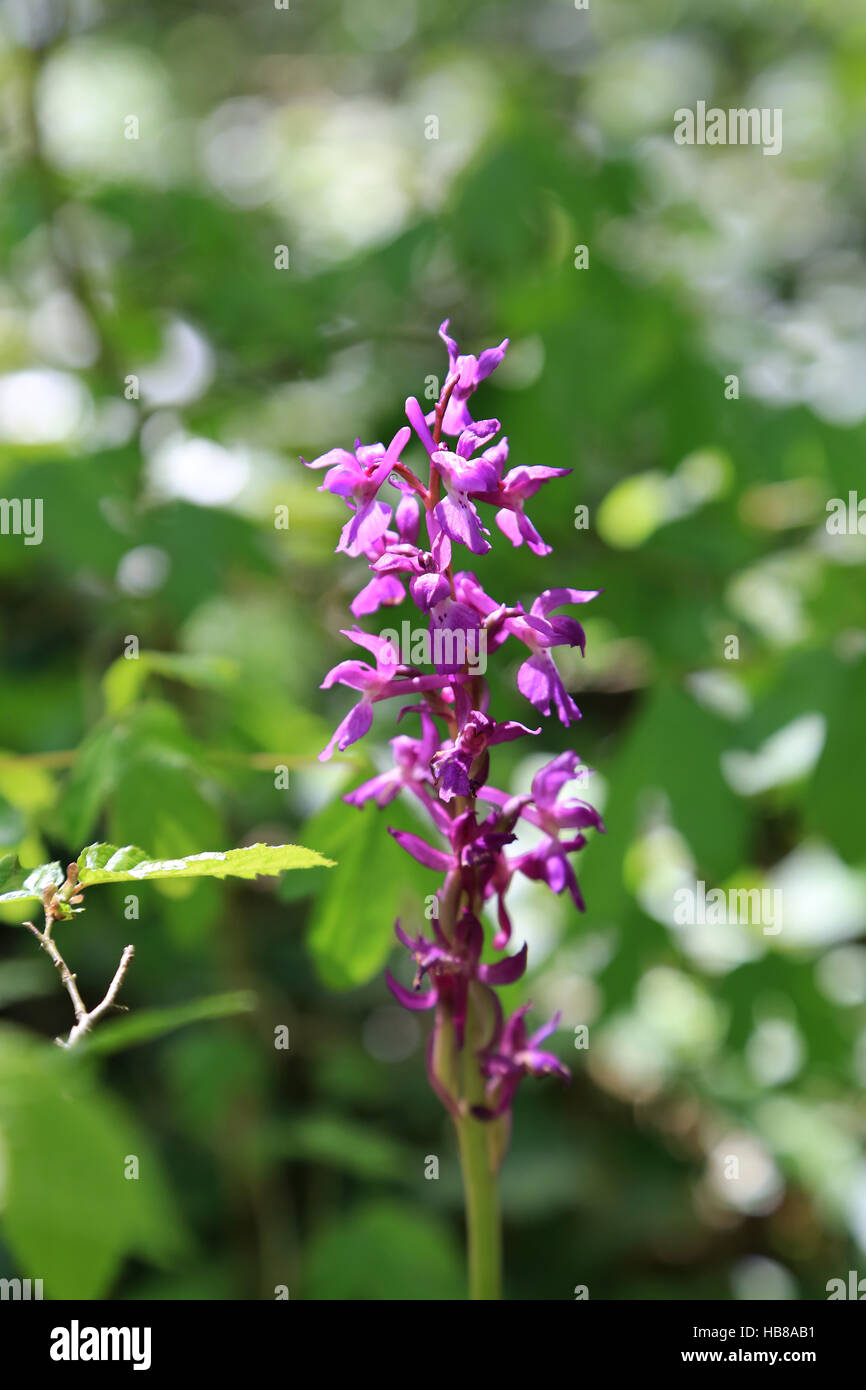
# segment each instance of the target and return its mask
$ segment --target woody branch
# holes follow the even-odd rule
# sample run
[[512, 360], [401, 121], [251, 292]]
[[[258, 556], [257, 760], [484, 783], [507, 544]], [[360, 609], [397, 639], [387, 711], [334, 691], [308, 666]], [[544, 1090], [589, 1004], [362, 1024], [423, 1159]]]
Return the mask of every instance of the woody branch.
[[78, 989], [76, 975], [71, 972], [52, 935], [54, 922], [68, 918], [72, 913], [72, 908], [83, 900], [78, 884], [78, 865], [73, 863], [68, 866], [66, 879], [58, 889], [55, 885], [48, 885], [43, 893], [45, 925], [42, 931], [33, 922], [25, 922], [24, 926], [34, 935], [53, 962], [72, 1003], [76, 1021], [67, 1038], [56, 1038], [58, 1045], [65, 1048], [73, 1047], [111, 1007], [118, 1007], [116, 1000], [134, 953], [134, 947], [128, 944], [124, 949], [118, 967], [103, 999], [93, 1009], [88, 1010]]

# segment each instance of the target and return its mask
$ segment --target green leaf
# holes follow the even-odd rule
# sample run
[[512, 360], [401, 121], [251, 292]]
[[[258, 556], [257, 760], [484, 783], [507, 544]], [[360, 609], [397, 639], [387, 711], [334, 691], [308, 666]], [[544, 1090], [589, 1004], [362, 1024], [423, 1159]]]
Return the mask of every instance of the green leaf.
[[64, 882], [65, 872], [58, 860], [28, 871], [21, 869], [15, 855], [6, 855], [0, 862], [0, 902], [22, 900], [40, 901], [45, 887], [49, 884], [58, 886]]
[[173, 1007], [140, 1011], [125, 1018], [103, 1025], [100, 1030], [87, 1036], [79, 1046], [82, 1052], [99, 1055], [112, 1054], [138, 1044], [151, 1041], [188, 1024], [233, 1016], [254, 1010], [256, 998], [252, 991], [237, 991], [204, 998]]
[[103, 690], [108, 715], [116, 715], [135, 702], [150, 675], [155, 674], [178, 680], [195, 687], [222, 690], [227, 689], [238, 676], [238, 665], [225, 657], [142, 651], [135, 657], [120, 657], [109, 667], [103, 679]]
[[[58, 1299], [92, 1299], [107, 1296], [124, 1258], [134, 1253], [163, 1263], [178, 1254], [184, 1243], [179, 1233], [179, 1220], [155, 1160], [143, 1137], [119, 1105], [99, 1089], [92, 1071], [53, 1046], [35, 1043], [17, 1028], [0, 1028], [0, 1150], [3, 1156], [3, 1237], [24, 1277], [43, 1278], [47, 1297]], [[127, 1176], [132, 1157], [138, 1160], [138, 1179]]]
[[55, 794], [54, 780], [49, 772], [36, 761], [5, 752], [0, 752], [0, 794], [19, 810], [32, 813], [41, 811], [52, 804]]
[[262, 1148], [267, 1155], [302, 1160], [349, 1173], [373, 1182], [411, 1181], [415, 1159], [408, 1149], [389, 1135], [376, 1130], [367, 1122], [360, 1123], [337, 1113], [316, 1113], [276, 1123], [262, 1135]]
[[339, 861], [316, 897], [306, 943], [322, 980], [332, 989], [353, 989], [373, 978], [381, 968], [394, 944], [394, 920], [400, 916], [419, 926], [422, 922], [425, 896], [435, 892], [441, 877], [417, 864], [388, 833], [388, 825], [424, 832], [423, 827], [395, 802], [384, 816], [371, 806], [360, 809], [336, 801], [305, 827], [305, 838], [312, 837]]
[[251, 879], [261, 876], [274, 876], [290, 869], [330, 866], [335, 862], [325, 858], [316, 851], [295, 845], [276, 846], [260, 844], [224, 851], [206, 851], [176, 859], [152, 860], [134, 846], [117, 847], [105, 844], [94, 844], [82, 851], [78, 861], [81, 886], [99, 883], [137, 881], [149, 879], [206, 877], [223, 879], [230, 876]]
[[204, 750], [188, 735], [175, 709], [159, 701], [151, 701], [128, 708], [98, 725], [84, 741], [63, 796], [60, 814], [62, 835], [68, 842], [80, 844], [92, 835], [104, 814], [107, 818], [107, 837], [117, 843], [147, 842], [156, 856], [191, 853], [199, 844], [218, 843], [224, 836], [211, 794], [214, 779]]
[[369, 1203], [341, 1219], [313, 1239], [308, 1251], [304, 1295], [307, 1299], [350, 1300], [456, 1300], [465, 1297], [460, 1259], [448, 1227], [407, 1204], [382, 1201]]
[[[248, 879], [281, 874], [284, 870], [332, 866], [334, 861], [302, 846], [258, 844], [226, 851], [207, 851], [177, 859], [154, 860], [136, 846], [117, 847], [111, 844], [97, 843], [86, 847], [78, 857], [79, 883], [82, 888], [97, 884], [159, 879], [216, 878], [238, 877]], [[6, 856], [0, 863], [0, 885], [15, 883], [0, 893], [0, 901], [27, 900], [39, 901], [46, 883], [62, 884], [66, 875], [59, 862], [41, 866], [25, 874], [23, 870], [14, 871], [14, 856]]]

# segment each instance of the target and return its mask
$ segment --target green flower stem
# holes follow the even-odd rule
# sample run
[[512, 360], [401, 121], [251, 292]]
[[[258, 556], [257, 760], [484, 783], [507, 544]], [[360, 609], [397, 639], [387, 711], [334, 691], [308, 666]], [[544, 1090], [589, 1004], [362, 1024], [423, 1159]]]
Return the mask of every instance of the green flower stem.
[[469, 1295], [471, 1300], [498, 1300], [501, 1296], [502, 1238], [497, 1175], [492, 1161], [490, 1125], [467, 1114], [456, 1121], [465, 1195], [469, 1275]]
[[487, 992], [471, 983], [467, 1005], [465, 1046], [456, 1056], [461, 1081], [462, 1112], [455, 1120], [461, 1159], [465, 1199], [469, 1276], [469, 1295], [471, 1300], [497, 1300], [501, 1298], [502, 1238], [498, 1183], [498, 1173], [507, 1140], [507, 1120], [480, 1121], [471, 1114], [471, 1106], [484, 1102], [484, 1079], [478, 1067], [478, 1051], [489, 1040], [494, 1020]]

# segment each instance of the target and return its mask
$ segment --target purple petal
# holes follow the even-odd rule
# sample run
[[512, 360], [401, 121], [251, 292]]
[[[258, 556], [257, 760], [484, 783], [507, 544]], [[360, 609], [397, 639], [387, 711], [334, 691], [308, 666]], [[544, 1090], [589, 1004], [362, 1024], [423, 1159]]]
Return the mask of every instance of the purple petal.
[[557, 756], [539, 770], [533, 779], [531, 786], [532, 795], [536, 804], [540, 808], [547, 809], [553, 806], [562, 788], [577, 775], [577, 770], [581, 760], [575, 752], [569, 750]]
[[436, 447], [426, 421], [424, 413], [417, 399], [409, 396], [405, 403], [405, 409], [406, 415], [424, 447], [429, 455], [434, 454]]
[[445, 532], [454, 540], [467, 546], [473, 553], [482, 554], [490, 549], [490, 545], [483, 535], [479, 519], [474, 508], [464, 495], [458, 493], [449, 496], [438, 503], [434, 509], [436, 517]]
[[328, 689], [339, 683], [360, 691], [365, 691], [373, 688], [377, 683], [376, 673], [368, 663], [355, 659], [343, 661], [329, 671], [320, 685], [320, 689]]
[[330, 469], [318, 491], [327, 492], [338, 496], [351, 497], [355, 492], [366, 480], [366, 476], [354, 456], [348, 456], [347, 460], [341, 462]]
[[328, 761], [333, 755], [335, 748], [342, 752], [367, 733], [372, 723], [373, 713], [370, 704], [365, 700], [355, 705], [340, 724], [326, 747], [318, 756], [320, 761]]
[[553, 547], [545, 542], [528, 516], [522, 510], [516, 514], [518, 529], [521, 536], [526, 542], [528, 547], [533, 554], [542, 557], [552, 553]]
[[508, 1058], [522, 1049], [526, 1044], [525, 1015], [533, 1005], [528, 1002], [515, 1011], [507, 1021], [504, 1028], [500, 1047], [500, 1051]]
[[342, 529], [340, 539], [336, 550], [354, 557], [360, 556], [380, 539], [388, 528], [393, 508], [382, 502], [370, 501], [360, 507]]
[[301, 462], [308, 468], [323, 468], [341, 465], [350, 466], [356, 464], [355, 456], [347, 450], [340, 448], [334, 448], [312, 461], [308, 461], [301, 458]]
[[416, 944], [403, 929], [398, 918], [394, 926], [395, 934], [397, 938], [410, 952], [415, 952]]
[[427, 867], [443, 872], [452, 866], [452, 858], [448, 854], [429, 845], [419, 837], [412, 833], [388, 827], [388, 831], [401, 846], [419, 862]]
[[536, 736], [540, 734], [541, 728], [532, 729], [516, 721], [504, 721], [497, 724], [486, 739], [487, 744], [491, 746], [511, 741], [524, 736]]
[[549, 717], [552, 700], [562, 723], [567, 727], [581, 717], [579, 709], [566, 690], [553, 661], [548, 652], [540, 652], [532, 656], [519, 668], [517, 678], [518, 690], [544, 715]]
[[349, 629], [340, 629], [341, 634], [368, 651], [376, 658], [377, 668], [392, 668], [399, 664], [399, 653], [394, 648], [389, 640], [377, 634], [368, 633], [356, 627]]
[[401, 985], [391, 974], [386, 968], [385, 979], [387, 986], [395, 998], [403, 1007], [415, 1011], [428, 1010], [436, 1004], [438, 996], [436, 989], [428, 991], [416, 991]]
[[459, 349], [455, 340], [449, 336], [447, 331], [450, 323], [450, 318], [446, 318], [440, 325], [438, 331], [438, 335], [445, 345], [448, 353], [450, 369], [455, 366], [459, 353]]
[[360, 808], [369, 800], [374, 800], [379, 808], [383, 809], [393, 801], [401, 790], [401, 780], [396, 770], [392, 769], [370, 779], [342, 797], [343, 802]]
[[571, 1074], [569, 1070], [556, 1056], [551, 1053], [534, 1049], [529, 1049], [523, 1053], [521, 1058], [527, 1071], [537, 1077], [545, 1075], [556, 1075], [567, 1082], [571, 1081]]
[[494, 963], [478, 966], [478, 976], [484, 983], [494, 986], [501, 986], [513, 983], [523, 975], [526, 969], [527, 959], [527, 946], [525, 943], [520, 951], [514, 955]]
[[383, 484], [394, 467], [399, 461], [399, 456], [411, 436], [411, 431], [406, 425], [398, 430], [367, 483], [368, 487], [374, 492]]
[[418, 608], [423, 612], [429, 612], [432, 607], [450, 595], [450, 584], [446, 574], [432, 573], [418, 576], [410, 581], [410, 593]]
[[[473, 423], [461, 433], [456, 448], [457, 455], [463, 459], [469, 459], [474, 452], [484, 445], [498, 433], [501, 427], [500, 420], [490, 419]], [[485, 463], [492, 464], [492, 460], [485, 458]]]
[[604, 590], [580, 590], [569, 588], [558, 588], [544, 591], [535, 601], [532, 606], [531, 612], [546, 617], [551, 610], [568, 603], [577, 604], [588, 602], [601, 594]]
[[502, 361], [509, 345], [509, 339], [505, 338], [497, 347], [486, 349], [479, 355], [475, 376], [476, 382], [480, 382], [488, 377]]
[[562, 1015], [561, 1011], [557, 1010], [550, 1020], [545, 1024], [541, 1026], [530, 1035], [527, 1040], [527, 1048], [536, 1048], [538, 1044], [554, 1033], [560, 1024]]
[[400, 603], [405, 597], [405, 588], [393, 575], [372, 578], [357, 595], [350, 606], [353, 615], [359, 618], [375, 612], [382, 606], [392, 606]]
[[445, 803], [459, 796], [468, 797], [471, 791], [465, 759], [461, 754], [453, 751], [442, 756], [440, 761], [435, 762], [434, 772], [439, 782], [439, 796]]
[[405, 492], [402, 497], [396, 509], [395, 522], [398, 533], [403, 542], [409, 544], [415, 544], [418, 538], [420, 519], [418, 504], [412, 492]]
[[496, 467], [482, 456], [475, 458], [464, 457], [456, 453], [440, 449], [431, 457], [450, 490], [455, 490], [462, 493], [485, 492], [496, 486]]

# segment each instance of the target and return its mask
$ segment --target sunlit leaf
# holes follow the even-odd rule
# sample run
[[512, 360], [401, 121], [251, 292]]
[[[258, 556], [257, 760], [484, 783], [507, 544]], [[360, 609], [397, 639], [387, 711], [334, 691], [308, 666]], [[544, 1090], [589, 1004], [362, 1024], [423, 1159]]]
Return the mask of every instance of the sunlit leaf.
[[100, 883], [135, 881], [147, 879], [206, 877], [217, 878], [236, 877], [252, 879], [258, 876], [275, 876], [286, 870], [330, 866], [334, 861], [325, 858], [316, 851], [295, 845], [274, 845], [260, 844], [224, 851], [207, 851], [177, 859], [153, 860], [132, 845], [120, 848], [111, 845], [97, 844], [85, 848], [79, 857], [80, 882], [82, 886]]
[[[334, 862], [315, 851], [301, 846], [260, 844], [224, 851], [207, 851], [176, 859], [154, 860], [137, 847], [97, 843], [84, 849], [78, 857], [79, 885], [85, 887], [98, 884], [163, 879], [236, 877], [250, 879], [260, 876], [275, 876], [286, 870], [331, 866]], [[0, 885], [20, 879], [19, 883], [0, 892], [0, 901], [40, 900], [43, 888], [50, 883], [58, 885], [64, 881], [65, 873], [58, 861], [27, 872], [14, 869], [14, 857], [8, 856], [0, 864]]]

